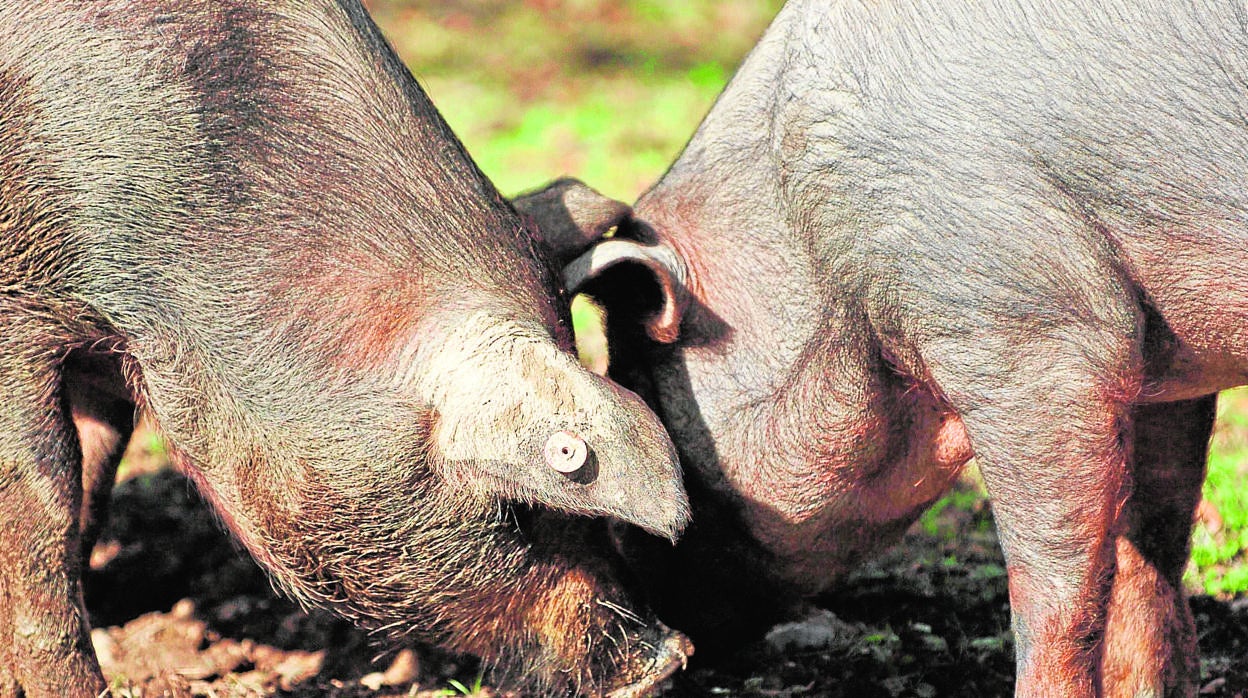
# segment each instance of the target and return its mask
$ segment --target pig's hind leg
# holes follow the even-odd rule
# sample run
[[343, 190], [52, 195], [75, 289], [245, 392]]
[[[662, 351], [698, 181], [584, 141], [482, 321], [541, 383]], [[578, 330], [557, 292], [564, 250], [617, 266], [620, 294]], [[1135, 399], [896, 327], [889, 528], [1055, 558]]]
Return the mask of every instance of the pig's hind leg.
[[1137, 406], [1134, 411], [1133, 489], [1122, 516], [1127, 530], [1116, 541], [1117, 566], [1108, 613], [1102, 674], [1104, 696], [1195, 696], [1199, 670], [1193, 618], [1180, 581], [1188, 558], [1193, 515], [1200, 498], [1209, 441], [1214, 421], [1216, 396], [1209, 396], [1191, 401]]
[[81, 503], [80, 448], [62, 400], [59, 365], [66, 328], [46, 315], [9, 300], [0, 303], [0, 423], [0, 627], [1, 692], [5, 695], [46, 696], [97, 696], [105, 687], [90, 643], [88, 622], [81, 601], [81, 561], [79, 510]]

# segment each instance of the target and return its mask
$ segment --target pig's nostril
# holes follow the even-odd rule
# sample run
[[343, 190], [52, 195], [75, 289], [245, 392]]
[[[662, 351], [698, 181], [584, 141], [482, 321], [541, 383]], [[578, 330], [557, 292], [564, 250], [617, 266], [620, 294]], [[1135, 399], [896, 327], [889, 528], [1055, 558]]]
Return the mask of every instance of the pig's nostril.
[[545, 459], [550, 467], [562, 473], [574, 473], [584, 466], [588, 457], [588, 445], [579, 436], [567, 431], [559, 431], [550, 436], [544, 450]]

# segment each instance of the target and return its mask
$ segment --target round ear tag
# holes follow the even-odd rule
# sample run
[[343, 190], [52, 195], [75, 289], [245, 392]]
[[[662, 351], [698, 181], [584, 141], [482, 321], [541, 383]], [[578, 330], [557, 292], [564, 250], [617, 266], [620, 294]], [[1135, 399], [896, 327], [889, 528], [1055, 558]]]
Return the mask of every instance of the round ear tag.
[[569, 431], [560, 431], [553, 434], [548, 440], [544, 449], [544, 456], [547, 463], [556, 471], [566, 474], [574, 473], [583, 467], [587, 461], [589, 449], [584, 440]]

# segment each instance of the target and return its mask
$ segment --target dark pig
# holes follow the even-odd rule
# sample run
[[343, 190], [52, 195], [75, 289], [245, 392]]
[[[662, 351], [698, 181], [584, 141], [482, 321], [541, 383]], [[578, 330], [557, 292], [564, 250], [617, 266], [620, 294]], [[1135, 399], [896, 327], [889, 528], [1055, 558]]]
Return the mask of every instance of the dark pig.
[[1242, 2], [1009, 2], [935, 3], [901, 0], [864, 3], [794, 0], [783, 9], [664, 178], [637, 202], [635, 214], [579, 226], [586, 236], [617, 222], [620, 230], [568, 268], [568, 281], [595, 294], [608, 305], [614, 374], [649, 397], [680, 449], [695, 517], [666, 574], [646, 573], [668, 596], [660, 615], [698, 640], [723, 638], [731, 621], [745, 625], [756, 604], [824, 591], [851, 565], [901, 534], [975, 455], [987, 483], [1008, 565], [1020, 696], [1192, 696], [1199, 669], [1192, 620], [1181, 584], [1218, 390], [1248, 383], [1248, 43]]
[[82, 564], [137, 408], [149, 411], [171, 442], [174, 460], [195, 482], [231, 530], [285, 592], [304, 603], [327, 607], [384, 637], [420, 637], [481, 656], [535, 692], [640, 695], [680, 666], [691, 647], [633, 601], [589, 516], [611, 517], [672, 538], [687, 521], [687, 505], [670, 440], [641, 400], [578, 366], [550, 267], [562, 250], [539, 242], [473, 163], [356, 1], [65, 0], [0, 6], [0, 563], [0, 696], [95, 696], [104, 689], [79, 595]]

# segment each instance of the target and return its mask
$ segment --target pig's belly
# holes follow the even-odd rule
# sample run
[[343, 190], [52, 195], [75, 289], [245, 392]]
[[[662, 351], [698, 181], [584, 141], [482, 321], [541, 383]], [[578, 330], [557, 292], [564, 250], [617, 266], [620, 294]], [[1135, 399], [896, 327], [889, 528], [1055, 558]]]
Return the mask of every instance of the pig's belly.
[[[776, 575], [808, 594], [822, 591], [863, 560], [880, 553], [897, 541], [926, 508], [946, 493], [973, 453], [961, 419], [953, 413], [933, 410], [913, 420], [909, 447], [901, 450], [899, 459], [876, 465], [855, 462], [850, 451], [812, 455], [803, 470], [788, 462], [782, 470], [756, 461], [749, 483], [738, 481], [736, 495], [743, 506], [745, 522], [758, 543], [774, 557]], [[773, 486], [760, 487], [759, 473], [769, 474], [762, 479]], [[727, 464], [729, 476], [742, 474]]]

